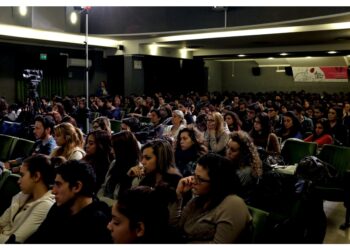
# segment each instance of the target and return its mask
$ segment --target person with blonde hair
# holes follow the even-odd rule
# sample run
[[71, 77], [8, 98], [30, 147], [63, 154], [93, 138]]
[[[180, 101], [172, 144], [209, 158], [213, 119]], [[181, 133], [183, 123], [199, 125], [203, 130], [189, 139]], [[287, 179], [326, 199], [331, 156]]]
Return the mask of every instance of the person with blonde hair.
[[221, 155], [225, 155], [225, 147], [229, 139], [229, 136], [224, 127], [224, 119], [220, 112], [213, 112], [207, 115], [207, 129], [204, 134], [204, 145], [208, 147], [209, 152], [217, 153]]
[[82, 131], [78, 128], [67, 122], [56, 125], [54, 128], [54, 131], [56, 143], [59, 146], [53, 150], [50, 156], [53, 157], [62, 156], [69, 160], [80, 160], [84, 157], [86, 153], [83, 149], [84, 140]]

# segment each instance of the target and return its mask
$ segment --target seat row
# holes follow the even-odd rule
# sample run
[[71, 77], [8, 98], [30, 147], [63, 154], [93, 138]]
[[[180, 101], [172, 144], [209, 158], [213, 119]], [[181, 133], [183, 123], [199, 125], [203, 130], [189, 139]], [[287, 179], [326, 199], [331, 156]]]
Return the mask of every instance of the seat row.
[[29, 156], [31, 150], [35, 142], [25, 139], [9, 135], [4, 134], [0, 134], [0, 161], [4, 161], [3, 162], [7, 161], [11, 159], [15, 159], [18, 157], [22, 157]]

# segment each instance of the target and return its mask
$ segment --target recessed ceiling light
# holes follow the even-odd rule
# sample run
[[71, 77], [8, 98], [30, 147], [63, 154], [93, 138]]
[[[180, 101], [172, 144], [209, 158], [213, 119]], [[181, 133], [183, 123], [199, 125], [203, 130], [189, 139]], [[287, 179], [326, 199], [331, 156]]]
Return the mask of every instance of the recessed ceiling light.
[[307, 56], [306, 59], [311, 59], [312, 57], [311, 56]]
[[26, 16], [28, 11], [27, 7], [25, 6], [20, 6], [19, 9], [19, 14], [22, 16]]
[[279, 54], [282, 56], [287, 56], [289, 54], [284, 52]]
[[326, 53], [331, 54], [336, 54], [338, 52], [336, 51], [329, 51]]
[[247, 55], [241, 54], [239, 54], [238, 57], [245, 57]]
[[270, 60], [275, 59], [272, 57], [267, 58]]

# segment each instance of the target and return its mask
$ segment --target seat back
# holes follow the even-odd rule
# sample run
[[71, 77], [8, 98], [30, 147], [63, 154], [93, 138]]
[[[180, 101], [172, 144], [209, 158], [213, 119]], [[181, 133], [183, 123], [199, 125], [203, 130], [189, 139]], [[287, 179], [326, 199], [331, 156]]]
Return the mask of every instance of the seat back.
[[11, 158], [9, 158], [12, 152], [14, 145], [15, 145], [16, 137], [11, 136], [2, 134], [0, 134], [0, 161], [6, 161], [10, 159]]
[[350, 170], [350, 147], [346, 147], [334, 145], [324, 145], [319, 154], [318, 157], [322, 160], [330, 164], [334, 167], [336, 168], [339, 173], [340, 174], [344, 173], [346, 170]]
[[123, 123], [119, 120], [110, 120], [111, 128], [111, 129], [113, 133], [117, 133], [121, 131], [121, 123]]
[[0, 133], [3, 134], [9, 135], [16, 136], [20, 135], [22, 132], [22, 128], [21, 123], [7, 121], [3, 121], [0, 128]]
[[11, 153], [10, 159], [15, 159], [19, 157], [27, 157], [29, 156], [35, 142], [33, 141], [28, 140], [20, 138], [17, 138], [17, 139], [15, 142], [13, 149]]
[[264, 243], [266, 232], [267, 234], [267, 225], [269, 214], [268, 212], [249, 206], [248, 207], [249, 211], [252, 217], [253, 228], [252, 243]]
[[12, 197], [17, 194], [20, 190], [20, 188], [18, 182], [20, 175], [16, 174], [11, 174], [9, 175], [8, 175], [1, 187], [0, 192], [0, 215], [4, 214], [3, 213], [11, 204]]
[[286, 165], [287, 164], [295, 164], [297, 163], [306, 156], [315, 155], [316, 155], [317, 149], [317, 144], [314, 142], [305, 142], [301, 140], [297, 140], [292, 138], [288, 138], [284, 143], [284, 145], [281, 151], [281, 154]]

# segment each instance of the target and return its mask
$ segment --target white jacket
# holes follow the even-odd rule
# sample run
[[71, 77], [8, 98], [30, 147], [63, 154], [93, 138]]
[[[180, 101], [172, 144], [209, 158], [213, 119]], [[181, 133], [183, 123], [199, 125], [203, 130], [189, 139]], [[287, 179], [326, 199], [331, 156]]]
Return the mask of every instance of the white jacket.
[[[54, 195], [49, 191], [39, 199], [35, 201], [25, 204], [29, 197], [30, 196], [21, 192], [14, 196], [11, 203], [10, 207], [6, 210], [0, 218], [0, 243], [5, 243], [13, 233], [16, 237], [16, 242], [23, 242], [37, 230], [46, 217], [48, 212], [55, 201]], [[25, 206], [19, 211], [23, 205]]]

